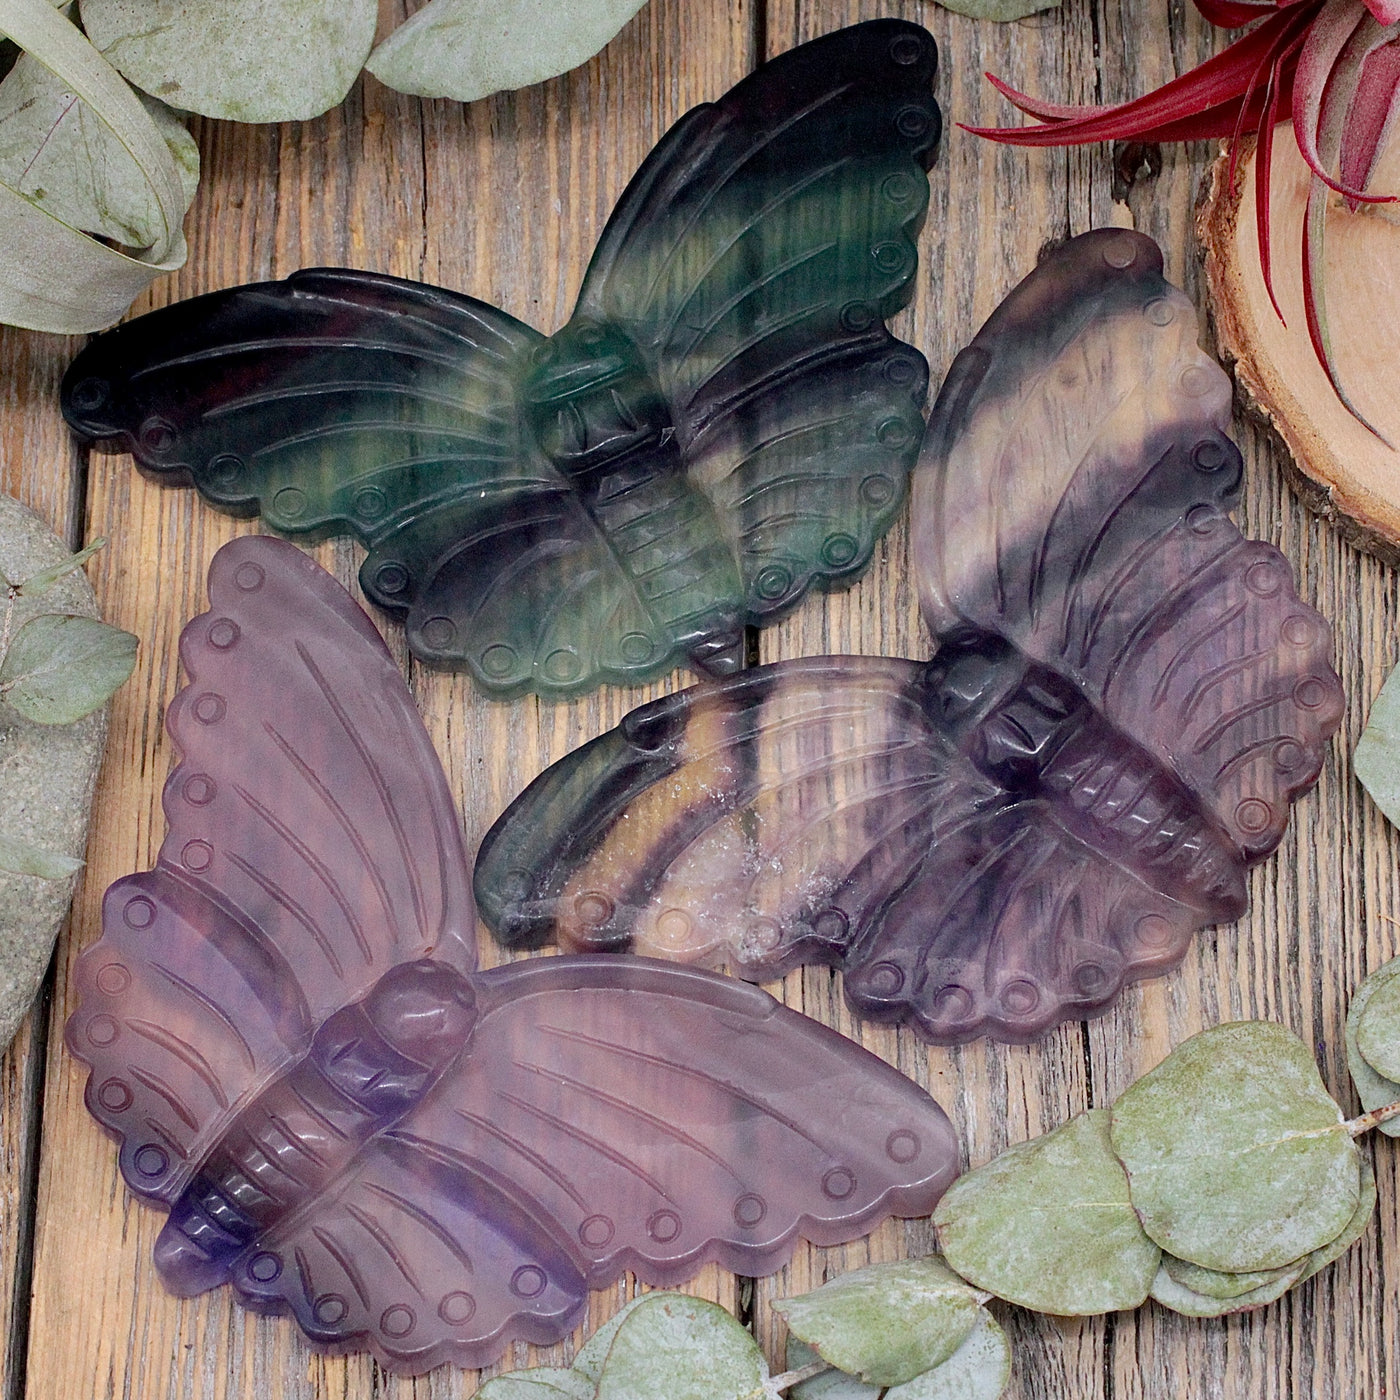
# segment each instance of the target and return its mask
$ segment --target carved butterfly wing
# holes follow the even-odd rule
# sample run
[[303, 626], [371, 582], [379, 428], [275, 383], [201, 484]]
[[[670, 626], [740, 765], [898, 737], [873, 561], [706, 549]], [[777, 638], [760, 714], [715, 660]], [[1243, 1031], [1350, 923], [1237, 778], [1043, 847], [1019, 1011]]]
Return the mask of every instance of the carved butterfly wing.
[[[209, 502], [236, 515], [260, 514], [276, 531], [295, 536], [353, 535], [369, 547], [360, 580], [371, 600], [406, 620], [412, 650], [434, 664], [465, 666], [484, 687], [502, 695], [531, 687], [564, 694], [601, 676], [624, 684], [636, 678], [638, 649], [654, 629], [645, 608], [568, 483], [537, 450], [519, 413], [519, 383], [542, 336], [481, 301], [395, 278], [345, 269], [303, 271], [286, 280], [217, 292], [150, 313], [99, 337], [78, 356], [65, 379], [63, 407], [70, 425], [84, 437], [116, 441], [147, 470], [176, 485], [193, 484]], [[597, 645], [565, 664], [580, 647], [574, 608], [581, 608]], [[642, 659], [655, 669], [659, 640]]]
[[885, 658], [829, 657], [769, 665], [655, 701], [630, 713], [620, 726], [569, 755], [536, 779], [491, 828], [478, 853], [474, 882], [479, 910], [500, 939], [512, 946], [535, 946], [552, 938], [569, 951], [627, 950], [690, 961], [735, 963], [748, 977], [772, 977], [805, 960], [839, 962], [923, 861], [942, 813], [962, 817], [1002, 796], [959, 757], [926, 708], [923, 665]]
[[908, 303], [917, 264], [916, 237], [928, 203], [927, 176], [942, 123], [930, 90], [937, 52], [928, 32], [904, 21], [875, 20], [828, 35], [772, 60], [719, 100], [687, 114], [644, 163], [613, 214], [586, 277], [576, 317], [620, 326], [638, 347], [669, 407], [689, 479], [709, 500], [737, 566], [745, 616], [754, 623], [795, 604], [813, 582], [851, 576], [867, 564], [875, 543], [899, 510], [920, 437], [928, 367], [918, 351], [889, 334], [883, 321]]
[[261, 1242], [235, 1272], [236, 1286], [253, 1307], [291, 1309], [317, 1340], [333, 1346], [368, 1343], [387, 1365], [419, 1369], [448, 1358], [472, 1367], [495, 1359], [507, 1334], [547, 1343], [564, 1334], [588, 1287], [601, 1287], [629, 1268], [649, 1283], [676, 1284], [708, 1259], [741, 1274], [768, 1274], [786, 1258], [798, 1233], [820, 1244], [852, 1239], [889, 1214], [926, 1214], [957, 1173], [957, 1149], [948, 1120], [925, 1093], [883, 1062], [755, 989], [706, 974], [633, 959], [571, 958], [518, 963], [478, 977], [481, 1018], [465, 1056], [422, 1105], [380, 1142], [336, 1199]]
[[192, 620], [180, 640], [188, 682], [169, 707], [167, 724], [181, 757], [163, 792], [168, 831], [154, 870], [114, 884], [104, 903], [104, 937], [78, 961], [79, 1007], [68, 1024], [69, 1045], [93, 1069], [86, 1096], [94, 1115], [124, 1141], [121, 1165], [134, 1191], [171, 1201], [243, 1102], [307, 1047], [312, 1031], [329, 1013], [365, 994], [389, 966], [431, 954], [468, 971], [475, 963], [474, 922], [456, 813], [437, 758], [397, 668], [364, 613], [313, 560], [288, 543], [257, 536], [225, 545], [210, 566], [210, 611]]
[[913, 495], [914, 548], [925, 617], [937, 635], [969, 626], [1006, 639], [1022, 653], [1072, 681], [1096, 709], [1188, 787], [1244, 861], [1260, 860], [1281, 840], [1291, 800], [1315, 781], [1325, 744], [1341, 719], [1341, 688], [1330, 664], [1331, 633], [1325, 621], [1297, 598], [1288, 563], [1272, 545], [1245, 539], [1229, 519], [1241, 478], [1241, 457], [1229, 437], [1230, 381], [1198, 347], [1194, 307], [1161, 277], [1161, 253], [1143, 235], [1107, 230], [1077, 238], [1054, 252], [1010, 295], [954, 365], [935, 408]]
[[[1024, 736], [1038, 723], [1013, 656], [950, 645], [931, 665], [882, 658], [828, 657], [778, 663], [653, 702], [543, 773], [505, 812], [482, 844], [474, 876], [479, 908], [500, 939], [517, 947], [555, 939], [566, 949], [625, 949], [689, 961], [727, 962], [745, 977], [769, 978], [802, 961], [844, 966], [846, 998], [871, 1019], [909, 1022], [924, 1038], [949, 1044], [985, 1034], [1026, 1041], [1061, 1019], [1103, 1011], [1127, 980], [1162, 971], [1175, 963], [1204, 914], [1198, 903], [1164, 894], [1130, 861], [1113, 861], [1072, 828], [1050, 797], [1013, 790], [986, 761], [986, 725]], [[1082, 737], [1062, 747], [1067, 765], [1086, 747], [1110, 771], [1122, 755]], [[1203, 823], [1181, 808], [1166, 811], [1188, 847], [1201, 842]], [[1008, 684], [1013, 700], [997, 707]]]
[[84, 1092], [87, 1108], [121, 1143], [119, 1166], [131, 1189], [144, 1198], [173, 1203], [246, 1098], [307, 1048], [314, 1027], [292, 966], [270, 941], [237, 921], [203, 894], [160, 870], [120, 879], [107, 890], [103, 906], [104, 936], [78, 958], [74, 973], [77, 1007], [65, 1025], [69, 1050], [92, 1069]]

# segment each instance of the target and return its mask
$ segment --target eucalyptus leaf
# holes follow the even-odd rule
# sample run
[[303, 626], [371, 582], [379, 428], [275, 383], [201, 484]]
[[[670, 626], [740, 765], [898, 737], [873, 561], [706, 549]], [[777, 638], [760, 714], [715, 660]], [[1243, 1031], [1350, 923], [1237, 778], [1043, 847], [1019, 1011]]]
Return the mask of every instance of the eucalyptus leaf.
[[1400, 667], [1396, 667], [1387, 679], [1371, 708], [1365, 728], [1353, 753], [1353, 770], [1359, 780], [1384, 814], [1393, 824], [1400, 825]]
[[1297, 1262], [1276, 1269], [1243, 1273], [1226, 1273], [1209, 1269], [1163, 1254], [1162, 1265], [1174, 1282], [1193, 1293], [1220, 1300], [1230, 1300], [1267, 1287], [1290, 1273], [1296, 1276], [1298, 1269]]
[[973, 18], [999, 22], [1015, 21], [1037, 13], [1058, 7], [1060, 0], [939, 0], [945, 9]]
[[516, 89], [538, 83], [576, 67], [603, 48], [641, 7], [645, 0], [576, 0], [564, 6], [555, 0], [433, 0], [394, 31], [372, 54], [366, 67], [385, 85], [408, 94], [472, 101], [498, 91]]
[[81, 550], [57, 564], [39, 571], [25, 579], [12, 584], [20, 595], [30, 598], [41, 596], [52, 588], [55, 583], [84, 567], [86, 562], [107, 545], [106, 537], [98, 537]]
[[[157, 195], [138, 164], [113, 131], [58, 77], [31, 54], [24, 54], [0, 85], [0, 180], [67, 225], [131, 248], [147, 249], [159, 242], [164, 233], [164, 217]], [[141, 102], [174, 159], [182, 187], [181, 216], [193, 200], [199, 177], [199, 152], [190, 134], [169, 109], [153, 98], [141, 97]]]
[[1368, 1227], [1377, 1202], [1377, 1191], [1374, 1171], [1370, 1162], [1363, 1155], [1362, 1164], [1361, 1194], [1356, 1210], [1346, 1227], [1336, 1239], [1309, 1255], [1299, 1282], [1304, 1281], [1332, 1263], [1353, 1246], [1362, 1236]]
[[578, 1379], [572, 1371], [550, 1368], [538, 1368], [530, 1370], [506, 1373], [488, 1380], [475, 1394], [475, 1400], [592, 1400], [595, 1393], [593, 1387], [578, 1388]]
[[883, 1400], [998, 1400], [1009, 1383], [1012, 1358], [1009, 1343], [1001, 1328], [984, 1309], [971, 1332], [951, 1358], [936, 1368], [885, 1392]]
[[1145, 1300], [1160, 1261], [1160, 1249], [1144, 1234], [1129, 1199], [1128, 1180], [1109, 1143], [1107, 1110], [1090, 1110], [1044, 1136], [1015, 1147], [953, 1183], [933, 1214], [943, 1255], [952, 1268], [977, 1287], [1036, 1311], [1067, 1315], [1088, 1315], [1135, 1307]]
[[181, 226], [188, 202], [179, 168], [153, 118], [128, 85], [73, 24], [44, 0], [0, 0], [0, 30], [51, 72], [108, 128], [148, 182], [160, 212], [160, 236], [148, 250], [134, 257], [96, 240], [0, 180], [0, 244], [6, 251], [0, 262], [0, 321], [21, 327], [59, 333], [78, 333], [102, 329], [118, 320], [134, 298], [158, 277], [183, 265], [187, 252]]
[[377, 20], [377, 0], [81, 0], [81, 17], [88, 37], [104, 55], [132, 84], [180, 109], [243, 122], [301, 121], [321, 114], [343, 101], [371, 51]]
[[573, 1365], [573, 1372], [596, 1390], [613, 1341], [624, 1322], [652, 1295], [643, 1293], [631, 1299], [594, 1332], [576, 1354]]
[[[1372, 996], [1400, 976], [1400, 957], [1384, 965], [1366, 979], [1354, 993], [1349, 1009], [1345, 1029], [1345, 1041], [1349, 1070], [1364, 1109], [1369, 1112], [1400, 1100], [1400, 1082], [1392, 1081], [1379, 1073], [1362, 1057], [1357, 1040], [1357, 1032], [1361, 1019]], [[1400, 1117], [1379, 1125], [1379, 1131], [1389, 1136], [1400, 1137]]]
[[[880, 1400], [884, 1393], [884, 1387], [866, 1384], [853, 1376], [835, 1368], [829, 1369], [798, 1384], [787, 1392], [788, 1400]], [[788, 1371], [798, 1371], [820, 1359], [816, 1350], [796, 1336], [789, 1336], [785, 1356], [785, 1366]]]
[[1400, 978], [1389, 977], [1375, 986], [1358, 1016], [1356, 1027], [1356, 1044], [1361, 1057], [1380, 1075], [1391, 1082], [1400, 1080]]
[[13, 638], [0, 666], [0, 697], [25, 717], [45, 725], [70, 724], [99, 708], [131, 674], [136, 660], [137, 637], [92, 617], [45, 614], [30, 619]]
[[11, 874], [33, 876], [46, 880], [55, 881], [67, 879], [82, 867], [83, 862], [40, 847], [0, 832], [0, 870]]
[[598, 1386], [597, 1400], [762, 1400], [766, 1393], [767, 1366], [753, 1336], [722, 1308], [713, 1303], [673, 1293], [653, 1293], [626, 1317], [613, 1339]]
[[982, 1310], [974, 1291], [936, 1256], [924, 1258], [877, 1264], [842, 1275], [810, 1293], [773, 1303], [774, 1311], [784, 1318], [791, 1332], [814, 1347], [826, 1362], [867, 1382], [883, 1386], [898, 1385], [946, 1361], [966, 1339]]
[[1223, 1299], [1195, 1292], [1172, 1278], [1165, 1267], [1160, 1269], [1153, 1283], [1151, 1297], [1164, 1306], [1185, 1316], [1201, 1318], [1222, 1316], [1252, 1309], [1274, 1301], [1301, 1279], [1305, 1265], [1303, 1261], [1297, 1261], [1292, 1267], [1279, 1275], [1267, 1285], [1231, 1298]]
[[1280, 1025], [1256, 1021], [1224, 1024], [1193, 1036], [1123, 1094], [1112, 1110], [1112, 1145], [1127, 1170], [1133, 1203], [1148, 1235], [1174, 1256], [1226, 1274], [1271, 1269], [1289, 1264], [1334, 1239], [1345, 1227], [1357, 1205], [1360, 1189], [1360, 1156], [1306, 1046]]

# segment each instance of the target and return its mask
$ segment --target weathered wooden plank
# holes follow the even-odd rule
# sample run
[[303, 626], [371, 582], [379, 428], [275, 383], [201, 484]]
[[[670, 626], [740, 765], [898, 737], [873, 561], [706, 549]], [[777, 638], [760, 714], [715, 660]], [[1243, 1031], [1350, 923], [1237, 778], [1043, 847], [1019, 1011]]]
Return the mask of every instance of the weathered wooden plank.
[[[1236, 926], [1202, 934], [1177, 975], [1132, 989], [1108, 1016], [1083, 1028], [1067, 1026], [1028, 1050], [979, 1045], [955, 1052], [921, 1051], [885, 1030], [852, 1025], [829, 974], [806, 970], [787, 979], [788, 1002], [836, 1022], [925, 1083], [952, 1114], [973, 1164], [1091, 1104], [1105, 1104], [1188, 1034], [1220, 1020], [1258, 1015], [1280, 1019], [1317, 1045], [1328, 1083], [1344, 1102], [1353, 1102], [1340, 1048], [1348, 989], [1398, 947], [1393, 914], [1397, 838], [1353, 784], [1347, 759], [1369, 703], [1396, 658], [1394, 577], [1307, 514], [1282, 484], [1274, 449], [1242, 418], [1236, 429], [1247, 458], [1247, 488], [1240, 516], [1246, 532], [1277, 542], [1299, 570], [1301, 594], [1338, 623], [1339, 666], [1352, 706], [1316, 793], [1301, 804], [1281, 852], [1252, 876], [1252, 912]], [[1072, 1], [1063, 10], [1005, 27], [972, 24], [927, 5], [878, 6], [920, 20], [936, 32], [943, 58], [938, 90], [949, 121], [921, 252], [923, 285], [903, 325], [933, 364], [935, 380], [1012, 284], [1032, 268], [1041, 243], [1108, 223], [1134, 223], [1162, 243], [1170, 277], [1203, 301], [1192, 223], [1196, 181], [1213, 149], [1165, 149], [1160, 172], [1115, 206], [1110, 153], [997, 151], [955, 130], [954, 123], [1010, 122], [1015, 116], [980, 78], [985, 67], [1029, 92], [1059, 101], [1117, 101], [1156, 86], [1210, 54], [1224, 42], [1190, 7]], [[1154, 1306], [1102, 1321], [1063, 1323], [1005, 1309], [1016, 1351], [1013, 1397], [1276, 1397], [1381, 1395], [1395, 1380], [1394, 1147], [1373, 1145], [1381, 1186], [1379, 1223], [1356, 1251], [1304, 1288], [1256, 1315], [1217, 1322], [1188, 1321]], [[857, 588], [807, 607], [762, 640], [764, 660], [829, 650], [927, 656], [930, 645], [918, 622], [904, 533], [896, 529]], [[755, 1327], [770, 1349], [783, 1343], [767, 1303], [862, 1261], [863, 1252], [808, 1250], [782, 1276], [757, 1284]], [[875, 12], [877, 7], [807, 0], [769, 4], [769, 49]], [[927, 1238], [922, 1225], [877, 1231], [868, 1257], [888, 1257]]]
[[[748, 5], [714, 6], [706, 0], [657, 0], [596, 60], [566, 79], [466, 107], [406, 99], [364, 79], [343, 109], [313, 123], [267, 129], [199, 123], [207, 174], [191, 221], [191, 266], [155, 294], [164, 300], [315, 264], [345, 264], [427, 279], [489, 299], [547, 331], [565, 321], [598, 233], [625, 180], [666, 127], [691, 105], [718, 96], [752, 65], [752, 11]], [[325, 1358], [312, 1354], [285, 1322], [251, 1318], [221, 1293], [184, 1303], [162, 1293], [148, 1257], [161, 1217], [131, 1203], [116, 1173], [114, 1152], [81, 1108], [82, 1074], [55, 1040], [50, 1057], [29, 1377], [31, 1397], [115, 1394], [136, 1397], [470, 1395], [475, 1375], [445, 1368], [414, 1383], [385, 1378], [365, 1357]], [[204, 571], [220, 543], [255, 526], [219, 518], [185, 493], [165, 492], [134, 475], [126, 459], [94, 455], [89, 490], [91, 520], [116, 538], [96, 581], [109, 614], [145, 639], [137, 674], [118, 700], [86, 895], [62, 957], [54, 1026], [62, 1026], [70, 960], [99, 933], [98, 894], [114, 877], [151, 863], [164, 832], [158, 796], [173, 758], [159, 721], [178, 684], [175, 644], [181, 625], [203, 606]], [[463, 680], [417, 673], [410, 676], [461, 803], [470, 848], [503, 805], [547, 762], [615, 722], [639, 695], [606, 693], [566, 706], [486, 702]], [[587, 1330], [602, 1322], [631, 1289], [627, 1282], [592, 1298]], [[733, 1307], [734, 1282], [710, 1269], [691, 1287]], [[352, 585], [355, 550], [331, 544], [318, 557]], [[564, 1360], [573, 1347], [567, 1343], [543, 1353], [518, 1346], [502, 1365]], [[57, 418], [51, 397], [34, 410], [46, 422]], [[389, 643], [404, 660], [401, 636], [390, 627]]]
[[[80, 540], [82, 500], [78, 452], [52, 414], [36, 411], [36, 406], [50, 403], [75, 341], [0, 327], [0, 375], [4, 375], [5, 391], [0, 416], [0, 488], [35, 510], [55, 532], [73, 544]], [[27, 1017], [0, 1063], [0, 1335], [4, 1335], [3, 1393], [7, 1400], [22, 1395], [29, 1299], [29, 1274], [47, 1027], [42, 1008]]]

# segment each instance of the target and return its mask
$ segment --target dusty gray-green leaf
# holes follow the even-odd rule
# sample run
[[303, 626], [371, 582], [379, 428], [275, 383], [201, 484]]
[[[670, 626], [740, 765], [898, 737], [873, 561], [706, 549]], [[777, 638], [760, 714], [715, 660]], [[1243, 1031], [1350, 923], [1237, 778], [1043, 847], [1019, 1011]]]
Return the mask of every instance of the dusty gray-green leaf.
[[883, 1400], [998, 1400], [1009, 1382], [1012, 1358], [1009, 1344], [1003, 1330], [984, 1310], [970, 1334], [947, 1362], [903, 1385], [886, 1390]]
[[[0, 180], [68, 225], [135, 249], [150, 248], [161, 240], [165, 227], [161, 206], [149, 181], [115, 134], [65, 83], [34, 57], [25, 53], [0, 85]], [[183, 125], [161, 102], [143, 96], [142, 103], [173, 156], [183, 189], [182, 215], [193, 199], [199, 178], [199, 150]]]
[[573, 1365], [573, 1372], [596, 1389], [614, 1339], [626, 1319], [652, 1295], [644, 1294], [632, 1298], [597, 1329], [576, 1354]]
[[898, 1385], [947, 1361], [967, 1337], [982, 1310], [974, 1291], [936, 1256], [878, 1264], [841, 1275], [811, 1293], [773, 1303], [774, 1311], [785, 1319], [791, 1332], [814, 1347], [826, 1362], [867, 1382], [883, 1386]]
[[377, 0], [81, 0], [81, 18], [91, 41], [131, 83], [177, 108], [246, 123], [303, 120], [318, 116], [343, 101], [370, 53], [377, 21]]
[[74, 25], [44, 0], [0, 0], [0, 30], [57, 77], [102, 121], [148, 182], [160, 213], [160, 235], [151, 248], [134, 257], [97, 240], [0, 180], [0, 298], [0, 322], [59, 334], [99, 330], [114, 323], [152, 280], [183, 265], [187, 251], [181, 225], [188, 203], [179, 168], [160, 130], [133, 90]]
[[41, 596], [52, 588], [55, 583], [84, 567], [86, 562], [107, 545], [107, 537], [99, 537], [60, 563], [39, 571], [25, 579], [14, 583], [17, 593], [29, 598]]
[[969, 17], [999, 22], [1015, 21], [1043, 11], [1058, 7], [1060, 0], [939, 0], [943, 7]]
[[1195, 1292], [1173, 1279], [1164, 1266], [1153, 1281], [1151, 1296], [1164, 1306], [1185, 1316], [1201, 1318], [1222, 1316], [1252, 1309], [1274, 1301], [1301, 1279], [1304, 1267], [1303, 1261], [1298, 1261], [1265, 1286], [1228, 1299], [1217, 1298]]
[[1363, 1059], [1381, 1076], [1391, 1081], [1400, 1080], [1400, 980], [1392, 977], [1384, 980], [1374, 988], [1358, 1018], [1356, 1029], [1357, 1047]]
[[1400, 666], [1389, 676], [1372, 706], [1366, 726], [1353, 753], [1353, 768], [1357, 777], [1381, 810], [1392, 823], [1400, 825]]
[[1174, 1256], [1226, 1274], [1273, 1269], [1290, 1263], [1333, 1240], [1351, 1219], [1360, 1191], [1360, 1157], [1306, 1047], [1281, 1025], [1256, 1021], [1224, 1024], [1193, 1036], [1127, 1091], [1112, 1108], [1112, 1145], [1128, 1172], [1132, 1201], [1148, 1235]]
[[1094, 1110], [1080, 1115], [1045, 1136], [1013, 1148], [952, 1184], [933, 1214], [940, 1246], [948, 1263], [969, 1282], [1004, 1299], [1043, 1312], [1067, 1315], [1089, 1315], [1139, 1306], [1146, 1297], [1159, 1264], [1160, 1250], [1143, 1232], [1129, 1200], [1127, 1176], [1109, 1144], [1107, 1110]]
[[1309, 1256], [1299, 1282], [1306, 1280], [1339, 1258], [1357, 1242], [1365, 1232], [1376, 1207], [1377, 1191], [1374, 1172], [1370, 1162], [1362, 1155], [1362, 1174], [1360, 1199], [1352, 1218], [1338, 1237]]
[[[789, 1400], [880, 1400], [884, 1393], [883, 1387], [866, 1384], [855, 1377], [837, 1369], [829, 1369], [791, 1388], [787, 1393]], [[797, 1337], [789, 1336], [785, 1356], [785, 1367], [788, 1372], [801, 1370], [820, 1359], [815, 1349]]]
[[70, 724], [99, 708], [133, 672], [138, 642], [136, 636], [91, 617], [44, 614], [30, 619], [13, 638], [0, 666], [0, 697], [25, 717], [44, 725]]
[[706, 1301], [670, 1293], [652, 1293], [623, 1321], [611, 1343], [598, 1385], [597, 1400], [764, 1400], [767, 1369], [754, 1337], [723, 1308]]
[[1297, 1263], [1271, 1270], [1242, 1273], [1226, 1273], [1209, 1269], [1163, 1254], [1162, 1265], [1174, 1282], [1193, 1293], [1209, 1298], [1230, 1300], [1267, 1287], [1289, 1273], [1297, 1274]]
[[590, 1386], [579, 1389], [579, 1380], [572, 1371], [550, 1368], [536, 1369], [506, 1373], [487, 1381], [475, 1394], [474, 1400], [593, 1400], [594, 1388]]
[[48, 850], [0, 832], [0, 870], [12, 874], [33, 876], [49, 881], [65, 880], [82, 867], [82, 861]]
[[[1379, 990], [1400, 976], [1400, 957], [1384, 965], [1365, 980], [1353, 995], [1346, 1022], [1345, 1037], [1349, 1070], [1364, 1109], [1369, 1112], [1400, 1100], [1400, 1082], [1393, 1081], [1378, 1073], [1363, 1057], [1357, 1044], [1357, 1030], [1370, 998]], [[1389, 1120], [1379, 1126], [1379, 1131], [1389, 1136], [1400, 1137], [1400, 1118]]]
[[433, 0], [392, 33], [370, 56], [367, 67], [380, 81], [397, 90], [423, 96], [475, 100], [495, 92], [529, 86], [573, 69], [603, 48], [641, 7], [645, 0], [577, 0], [562, 6], [555, 0]]

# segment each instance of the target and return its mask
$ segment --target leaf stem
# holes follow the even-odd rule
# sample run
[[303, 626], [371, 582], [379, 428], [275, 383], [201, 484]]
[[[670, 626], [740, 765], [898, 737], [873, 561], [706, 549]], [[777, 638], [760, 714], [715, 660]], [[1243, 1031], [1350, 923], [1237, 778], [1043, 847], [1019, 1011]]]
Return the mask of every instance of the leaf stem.
[[833, 1369], [828, 1363], [819, 1359], [799, 1369], [782, 1373], [771, 1378], [771, 1384], [776, 1391], [782, 1392]]
[[1356, 1138], [1393, 1119], [1400, 1118], [1400, 1100], [1373, 1110], [1347, 1122], [1345, 1126], [1351, 1137]]

